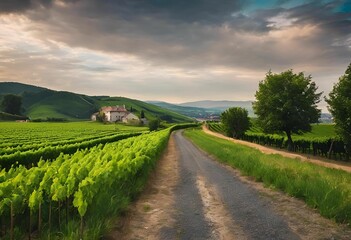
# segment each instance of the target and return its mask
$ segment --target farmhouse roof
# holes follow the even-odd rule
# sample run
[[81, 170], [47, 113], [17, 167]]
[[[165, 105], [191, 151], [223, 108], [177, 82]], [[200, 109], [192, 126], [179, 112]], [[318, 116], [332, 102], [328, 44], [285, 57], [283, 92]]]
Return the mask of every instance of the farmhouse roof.
[[124, 108], [126, 107], [114, 106], [105, 106], [107, 107], [103, 107], [102, 106], [101, 111], [106, 112], [126, 112], [128, 111]]

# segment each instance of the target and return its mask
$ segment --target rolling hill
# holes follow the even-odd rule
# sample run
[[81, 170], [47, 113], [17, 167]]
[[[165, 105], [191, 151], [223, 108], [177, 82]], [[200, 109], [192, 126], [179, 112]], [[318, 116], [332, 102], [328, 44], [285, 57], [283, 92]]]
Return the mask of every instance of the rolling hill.
[[219, 116], [222, 112], [231, 107], [242, 107], [248, 110], [249, 117], [253, 117], [254, 115], [252, 107], [252, 101], [214, 101], [206, 100], [204, 101], [189, 102], [178, 104], [172, 104], [164, 102], [160, 102], [156, 101], [148, 102], [156, 105], [190, 117], [197, 118], [208, 118], [211, 116]]
[[165, 102], [157, 101], [151, 101], [147, 102], [158, 106], [181, 114], [187, 116], [194, 118], [208, 118], [211, 116], [215, 115], [219, 116], [222, 111], [220, 109], [212, 108], [193, 107], [189, 106], [182, 106]]
[[252, 101], [217, 101], [206, 100], [202, 101], [188, 102], [179, 104], [179, 106], [196, 107], [210, 109], [214, 109], [218, 110], [222, 112], [231, 107], [241, 107], [247, 109], [250, 116], [254, 115], [253, 112], [252, 105]]
[[92, 113], [97, 112], [100, 107], [114, 105], [125, 105], [127, 109], [132, 109], [133, 113], [139, 116], [142, 109], [149, 120], [157, 118], [170, 122], [187, 122], [192, 121], [192, 119], [181, 114], [147, 103], [137, 100], [123, 97], [91, 96], [63, 91], [56, 91], [40, 87], [24, 84], [12, 82], [0, 82], [0, 101], [5, 94], [14, 94], [21, 95], [23, 99], [24, 114], [33, 119], [60, 118], [71, 120], [85, 120], [89, 119]]

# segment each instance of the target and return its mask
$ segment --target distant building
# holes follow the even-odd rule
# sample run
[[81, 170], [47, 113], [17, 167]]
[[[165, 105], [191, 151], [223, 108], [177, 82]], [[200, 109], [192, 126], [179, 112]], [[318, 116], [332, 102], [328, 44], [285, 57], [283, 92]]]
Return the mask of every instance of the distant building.
[[93, 121], [97, 121], [97, 117], [99, 113], [100, 112], [97, 112], [91, 115], [91, 120]]
[[126, 123], [130, 122], [134, 122], [139, 121], [139, 118], [135, 115], [133, 113], [129, 113], [122, 118], [122, 121]]
[[[125, 107], [125, 105], [123, 106], [106, 106], [101, 108], [100, 111], [101, 112], [105, 115], [105, 120], [109, 122], [122, 122], [126, 123], [139, 121], [139, 118], [134, 114], [128, 111]], [[98, 113], [94, 113], [91, 117], [91, 120], [96, 122], [99, 112]]]

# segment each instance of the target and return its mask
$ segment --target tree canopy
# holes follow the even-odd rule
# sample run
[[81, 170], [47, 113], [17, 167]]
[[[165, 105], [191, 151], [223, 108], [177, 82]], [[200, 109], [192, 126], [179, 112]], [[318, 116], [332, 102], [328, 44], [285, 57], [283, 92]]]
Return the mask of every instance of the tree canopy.
[[7, 113], [12, 114], [21, 115], [22, 99], [22, 97], [17, 95], [12, 94], [8, 94], [4, 96], [1, 106], [2, 110]]
[[351, 152], [351, 62], [344, 75], [340, 77], [338, 82], [334, 85], [333, 89], [329, 94], [329, 98], [326, 98], [326, 102], [329, 104], [328, 108], [330, 112], [333, 116], [336, 128], [336, 130], [339, 135], [347, 145], [347, 151], [349, 155]]
[[155, 131], [159, 128], [160, 124], [160, 120], [158, 119], [153, 119], [155, 120], [150, 120], [148, 125], [149, 127], [149, 131]]
[[311, 130], [311, 123], [319, 122], [318, 121], [321, 112], [316, 105], [320, 100], [321, 93], [316, 93], [317, 89], [316, 85], [312, 80], [311, 76], [305, 76], [302, 72], [295, 74], [292, 70], [288, 70], [279, 74], [273, 74], [270, 70], [266, 75], [265, 79], [260, 81], [258, 90], [255, 95], [256, 100], [253, 104], [254, 113], [258, 116], [258, 123], [266, 133], [275, 133], [285, 132], [288, 138], [289, 149], [293, 145], [291, 134], [294, 133], [306, 132]]
[[228, 109], [221, 114], [221, 121], [223, 125], [227, 135], [228, 136], [235, 138], [241, 138], [245, 131], [249, 129], [250, 123], [248, 115], [248, 111], [246, 109], [239, 107], [234, 107]]

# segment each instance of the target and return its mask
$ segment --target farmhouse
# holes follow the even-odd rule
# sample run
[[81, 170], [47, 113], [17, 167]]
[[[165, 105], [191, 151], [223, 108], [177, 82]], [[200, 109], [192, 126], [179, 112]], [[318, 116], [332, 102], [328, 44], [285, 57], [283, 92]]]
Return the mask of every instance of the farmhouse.
[[[101, 108], [100, 111], [100, 112], [104, 114], [105, 118], [106, 121], [111, 122], [126, 122], [124, 123], [139, 121], [139, 118], [134, 114], [128, 111], [125, 107], [125, 105], [123, 106], [106, 106]], [[94, 113], [91, 117], [92, 122], [93, 121], [96, 121], [99, 113]]]

